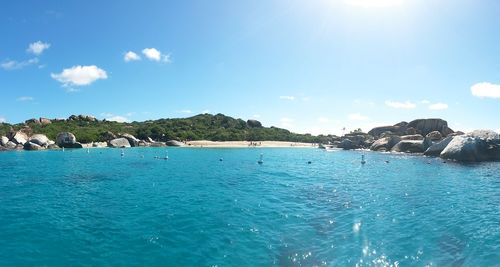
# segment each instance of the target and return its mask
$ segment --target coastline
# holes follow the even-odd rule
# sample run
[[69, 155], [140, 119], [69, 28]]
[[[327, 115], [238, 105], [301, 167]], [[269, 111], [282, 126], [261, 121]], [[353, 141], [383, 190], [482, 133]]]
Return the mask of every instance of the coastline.
[[218, 141], [200, 140], [195, 141], [187, 141], [185, 147], [210, 148], [245, 148], [254, 147], [277, 148], [318, 148], [317, 144], [311, 143], [294, 142], [278, 141], [225, 141]]

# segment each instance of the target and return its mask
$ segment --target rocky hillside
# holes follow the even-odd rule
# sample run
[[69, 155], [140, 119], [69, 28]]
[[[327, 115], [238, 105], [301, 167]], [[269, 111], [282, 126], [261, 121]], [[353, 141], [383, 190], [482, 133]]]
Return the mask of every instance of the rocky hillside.
[[[336, 136], [314, 136], [307, 134], [298, 134], [276, 127], [264, 127], [258, 120], [249, 120], [245, 121], [220, 114], [215, 115], [207, 114], [201, 114], [189, 118], [153, 120], [141, 122], [121, 123], [103, 120], [99, 120], [92, 116], [84, 115], [73, 115], [66, 119], [50, 119], [46, 118], [30, 119], [21, 124], [12, 125], [8, 124], [0, 124], [0, 135], [5, 144], [0, 144], [3, 149], [21, 148], [30, 149], [37, 149], [36, 146], [24, 147], [26, 142], [30, 141], [33, 136], [43, 135], [47, 138], [47, 142], [35, 142], [35, 144], [41, 143], [42, 147], [54, 146], [75, 147], [90, 143], [102, 145], [117, 146], [119, 141], [124, 147], [126, 145], [123, 139], [110, 143], [113, 139], [125, 138], [131, 146], [139, 145], [140, 140], [142, 145], [159, 145], [171, 140], [200, 140], [223, 141], [281, 141], [319, 143], [326, 143], [334, 140]], [[64, 144], [58, 141], [63, 135], [72, 140], [74, 136], [78, 141], [70, 141]]]
[[374, 151], [379, 151], [411, 153], [421, 153], [427, 156], [439, 156], [445, 159], [473, 162], [476, 161], [496, 161], [500, 160], [500, 138], [498, 134], [493, 131], [487, 130], [477, 130], [467, 134], [459, 131], [456, 132], [449, 128], [447, 122], [441, 119], [419, 119], [408, 122], [401, 122], [394, 125], [384, 126], [374, 128], [366, 134], [359, 132], [343, 136], [340, 140], [336, 142], [337, 147], [345, 149], [349, 149], [368, 148]]

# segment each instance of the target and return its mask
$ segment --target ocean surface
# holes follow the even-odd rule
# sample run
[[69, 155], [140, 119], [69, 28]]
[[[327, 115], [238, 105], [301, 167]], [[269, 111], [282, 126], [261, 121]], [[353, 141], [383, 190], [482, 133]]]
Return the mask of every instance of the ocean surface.
[[[327, 152], [319, 149], [281, 148], [212, 149], [168, 148], [169, 161], [155, 158], [167, 156], [165, 148], [125, 149], [123, 158], [119, 149], [105, 149], [53, 151], [0, 153], [0, 266], [500, 266], [500, 163], [459, 164], [426, 157], [352, 151]], [[366, 153], [367, 164], [360, 165], [361, 153]], [[256, 164], [262, 152], [264, 161], [262, 165]]]

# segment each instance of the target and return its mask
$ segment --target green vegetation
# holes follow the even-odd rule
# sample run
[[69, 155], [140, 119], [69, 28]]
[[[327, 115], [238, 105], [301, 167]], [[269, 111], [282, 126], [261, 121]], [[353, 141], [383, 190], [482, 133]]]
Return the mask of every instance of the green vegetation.
[[[76, 136], [79, 142], [86, 143], [100, 141], [106, 141], [106, 134], [108, 131], [115, 134], [120, 133], [128, 133], [133, 135], [140, 139], [146, 139], [148, 136], [155, 140], [162, 141], [173, 140], [200, 140], [223, 141], [286, 141], [316, 143], [326, 143], [333, 140], [334, 136], [313, 136], [309, 134], [299, 134], [293, 133], [285, 129], [274, 127], [260, 127], [260, 123], [253, 121], [248, 122], [220, 114], [215, 115], [207, 114], [201, 114], [189, 118], [167, 119], [163, 119], [151, 121], [124, 123], [105, 121], [95, 121], [73, 120], [59, 121], [53, 120], [51, 124], [45, 124], [29, 123], [27, 124], [31, 129], [32, 133], [38, 133], [45, 134], [50, 139], [55, 140], [58, 133], [66, 131], [71, 132]], [[4, 135], [9, 131], [11, 126], [15, 131], [23, 128], [26, 124], [18, 124], [14, 125], [0, 124], [0, 134]]]

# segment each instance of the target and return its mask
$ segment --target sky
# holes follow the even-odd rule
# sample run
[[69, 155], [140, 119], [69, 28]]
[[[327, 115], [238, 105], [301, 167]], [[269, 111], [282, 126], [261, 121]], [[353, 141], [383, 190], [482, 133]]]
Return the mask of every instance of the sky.
[[345, 126], [347, 131], [359, 128], [367, 131], [376, 126], [388, 125], [420, 118], [444, 118], [454, 130], [490, 129], [500, 131], [500, 1], [490, 0], [268, 0], [104, 1], [18, 1], [0, 2], [0, 122], [18, 123], [34, 117], [66, 118], [73, 114], [90, 114], [100, 119], [131, 121], [191, 116], [201, 113], [220, 113], [244, 119], [258, 119], [265, 126], [277, 126], [301, 133], [324, 134], [340, 134]]

